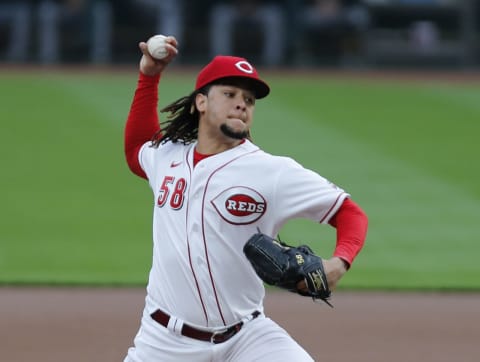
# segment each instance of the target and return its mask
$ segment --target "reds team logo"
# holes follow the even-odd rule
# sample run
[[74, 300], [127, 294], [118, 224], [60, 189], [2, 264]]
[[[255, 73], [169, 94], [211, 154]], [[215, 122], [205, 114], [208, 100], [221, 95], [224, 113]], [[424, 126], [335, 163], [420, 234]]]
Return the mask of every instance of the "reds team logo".
[[265, 213], [267, 205], [263, 196], [251, 188], [240, 186], [227, 189], [214, 198], [211, 202], [214, 207], [223, 219], [230, 223], [240, 225], [252, 223], [256, 221]]
[[246, 73], [251, 74], [254, 72], [254, 69], [252, 65], [246, 61], [240, 61], [236, 63], [235, 62], [235, 66], [241, 71]]

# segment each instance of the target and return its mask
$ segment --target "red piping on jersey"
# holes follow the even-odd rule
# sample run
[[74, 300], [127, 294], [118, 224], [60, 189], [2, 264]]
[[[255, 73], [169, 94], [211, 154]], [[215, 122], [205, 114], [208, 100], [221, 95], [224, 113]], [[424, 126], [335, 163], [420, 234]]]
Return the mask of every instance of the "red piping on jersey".
[[[215, 155], [213, 154], [203, 154], [197, 151], [195, 147], [194, 150], [193, 162], [194, 168], [197, 164], [197, 163], [209, 157]], [[246, 139], [242, 139], [239, 145], [244, 143]]]
[[259, 151], [257, 148], [256, 150], [240, 155], [233, 159], [222, 165], [211, 173], [206, 182], [202, 199], [202, 212], [201, 216], [202, 224], [202, 233], [204, 244], [205, 251], [205, 255], [210, 276], [210, 278], [215, 297], [217, 305], [217, 307], [223, 322], [226, 326], [226, 322], [222, 312], [222, 309], [219, 302], [218, 297], [210, 265], [208, 254], [206, 238], [205, 233], [205, 223], [204, 210], [205, 204], [206, 192], [208, 188], [208, 184], [215, 173], [238, 159], [244, 156], [246, 156]]
[[205, 317], [207, 326], [208, 324], [208, 315], [206, 309], [205, 304], [202, 297], [200, 287], [194, 270], [193, 267], [191, 256], [190, 248], [190, 244], [188, 238], [188, 234], [187, 236], [187, 243], [188, 257], [190, 266], [193, 276], [202, 307]]
[[[198, 294], [204, 314], [207, 327], [209, 322], [208, 315], [205, 304], [203, 300], [199, 284], [193, 266], [191, 255], [189, 238], [188, 237], [188, 222], [189, 206], [189, 202], [187, 202], [186, 205], [186, 220], [185, 224], [187, 229], [186, 232], [187, 242], [188, 258], [192, 274], [194, 279]], [[191, 181], [191, 171], [192, 169], [188, 161], [188, 154], [187, 152], [186, 162], [189, 167], [188, 166], [190, 178]]]
[[333, 204], [322, 219], [319, 222], [321, 223], [329, 216], [331, 212], [335, 207], [339, 201], [341, 197], [345, 195], [345, 193], [341, 193], [337, 198]]

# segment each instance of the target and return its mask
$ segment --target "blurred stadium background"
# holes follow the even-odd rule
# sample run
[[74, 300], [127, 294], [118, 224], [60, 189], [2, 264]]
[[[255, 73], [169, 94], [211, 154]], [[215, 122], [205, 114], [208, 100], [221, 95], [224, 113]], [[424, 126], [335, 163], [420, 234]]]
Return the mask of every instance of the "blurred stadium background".
[[[318, 360], [463, 362], [478, 361], [480, 286], [480, 185], [479, 148], [480, 121], [480, 0], [226, 0], [0, 0], [0, 348], [2, 361], [120, 361], [131, 344], [139, 322], [151, 257], [151, 192], [146, 182], [129, 173], [123, 156], [123, 129], [138, 78], [139, 42], [156, 33], [174, 34], [179, 40], [181, 55], [170, 65], [160, 84], [160, 107], [191, 92], [198, 69], [216, 53], [234, 53], [252, 60], [273, 89], [271, 95], [257, 104], [252, 134], [255, 142], [268, 152], [290, 156], [347, 190], [369, 215], [370, 229], [365, 247], [341, 282], [331, 310], [289, 293], [267, 293], [266, 305], [269, 315], [281, 324]], [[307, 243], [325, 257], [334, 249], [335, 229], [298, 219], [286, 225], [280, 236], [291, 243]]]
[[299, 67], [306, 66], [361, 67], [416, 66], [457, 68], [476, 67], [480, 64], [479, 38], [480, 30], [480, 3], [475, 0], [231, 0], [224, 1], [214, 0], [195, 1], [191, 0], [37, 0], [17, 1], [1, 0], [0, 5], [0, 61], [5, 63], [50, 64], [81, 63], [108, 64], [127, 64], [138, 59], [137, 43], [156, 33], [173, 34], [179, 39], [182, 53], [177, 64], [193, 64], [204, 63], [215, 53], [228, 50], [267, 66]]
[[[355, 272], [347, 274], [342, 288], [361, 288], [451, 290], [480, 290], [478, 258], [480, 251], [478, 220], [480, 205], [478, 136], [480, 129], [479, 33], [480, 3], [472, 0], [438, 0], [346, 1], [337, 6], [329, 0], [319, 5], [292, 0], [269, 2], [240, 1], [239, 9], [234, 1], [140, 0], [101, 1], [0, 1], [0, 152], [2, 156], [0, 226], [0, 284], [93, 284], [144, 285], [151, 259], [151, 228], [150, 191], [147, 185], [129, 173], [124, 162], [122, 144], [123, 128], [135, 87], [139, 59], [138, 42], [156, 33], [179, 34], [181, 54], [161, 81], [161, 106], [190, 92], [199, 66], [209, 60], [215, 50], [223, 47], [255, 61], [273, 87], [272, 96], [258, 104], [253, 134], [256, 142], [269, 152], [291, 156], [348, 190], [370, 215], [370, 231], [365, 249], [356, 262]], [[316, 250], [328, 256], [333, 246], [333, 229], [318, 230], [318, 226], [300, 221], [286, 226], [282, 238], [312, 243]], [[231, 29], [231, 42], [211, 36], [214, 22], [221, 29]], [[270, 42], [286, 44], [280, 53]]]

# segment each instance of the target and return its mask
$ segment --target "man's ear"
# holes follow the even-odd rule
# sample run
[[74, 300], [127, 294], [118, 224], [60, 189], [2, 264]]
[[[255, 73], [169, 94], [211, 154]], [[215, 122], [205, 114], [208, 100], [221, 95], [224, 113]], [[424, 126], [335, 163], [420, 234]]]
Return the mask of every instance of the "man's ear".
[[198, 93], [195, 98], [195, 104], [197, 109], [200, 113], [205, 111], [207, 102], [207, 96], [201, 93]]

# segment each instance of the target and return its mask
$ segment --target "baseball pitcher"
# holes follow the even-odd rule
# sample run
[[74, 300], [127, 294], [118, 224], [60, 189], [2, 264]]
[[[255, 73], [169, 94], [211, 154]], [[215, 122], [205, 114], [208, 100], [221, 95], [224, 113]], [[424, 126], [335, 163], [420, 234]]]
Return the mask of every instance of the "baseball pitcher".
[[[271, 89], [248, 60], [233, 56], [215, 56], [198, 74], [192, 93], [168, 105], [160, 111], [166, 115], [161, 124], [157, 113], [159, 81], [167, 66], [178, 54], [176, 38], [170, 36], [163, 42], [168, 55], [162, 59], [152, 58], [144, 41], [138, 45], [142, 53], [137, 86], [125, 128], [125, 152], [128, 165], [132, 172], [147, 181], [152, 191], [151, 206], [153, 210], [153, 257], [140, 329], [126, 357], [125, 362], [148, 362], [159, 361], [192, 362], [313, 361], [312, 357], [282, 328], [269, 317], [263, 306], [265, 283], [332, 304], [329, 295], [363, 246], [367, 228], [367, 216], [346, 192], [316, 173], [303, 167], [291, 158], [275, 156], [263, 151], [251, 141], [250, 134], [256, 103], [268, 95]], [[333, 257], [322, 259], [307, 246], [290, 246], [277, 239], [277, 234], [285, 223], [294, 218], [306, 218], [318, 223], [335, 227], [337, 237]], [[168, 96], [168, 89], [163, 89], [162, 98]]]

